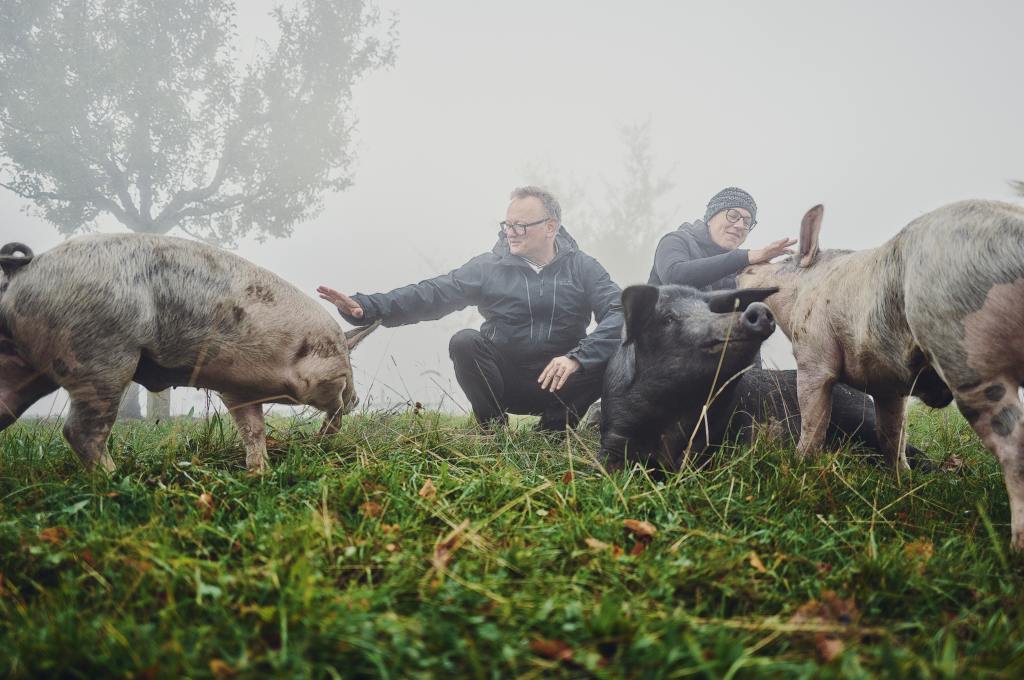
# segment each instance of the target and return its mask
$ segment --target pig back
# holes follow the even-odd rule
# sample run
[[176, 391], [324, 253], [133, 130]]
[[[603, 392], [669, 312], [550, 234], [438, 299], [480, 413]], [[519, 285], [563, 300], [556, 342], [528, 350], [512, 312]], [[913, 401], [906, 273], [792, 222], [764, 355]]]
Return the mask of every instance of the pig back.
[[203, 243], [150, 234], [104, 234], [78, 237], [39, 255], [12, 280], [6, 295], [0, 301], [0, 313], [17, 343], [36, 365], [44, 368], [54, 359], [46, 353], [70, 353], [72, 365], [117, 360], [120, 355], [144, 354], [158, 365], [170, 368], [192, 368], [241, 357], [262, 362], [279, 355], [281, 350], [311, 337], [321, 355], [347, 355], [341, 329], [319, 304], [279, 277], [234, 254]]

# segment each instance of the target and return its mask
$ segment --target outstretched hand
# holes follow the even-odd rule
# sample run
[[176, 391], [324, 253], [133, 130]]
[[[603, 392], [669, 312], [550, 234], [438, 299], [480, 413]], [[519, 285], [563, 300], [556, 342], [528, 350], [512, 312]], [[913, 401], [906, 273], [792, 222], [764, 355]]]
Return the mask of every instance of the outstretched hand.
[[558, 356], [551, 360], [538, 379], [542, 390], [550, 388], [551, 393], [562, 387], [570, 375], [581, 369], [581, 365], [579, 361], [574, 358], [563, 356]]
[[362, 318], [364, 313], [360, 306], [351, 298], [339, 292], [324, 286], [320, 286], [317, 290], [319, 297], [328, 301], [335, 305], [342, 313], [357, 318]]
[[797, 243], [796, 239], [790, 239], [786, 237], [773, 242], [761, 249], [748, 251], [748, 260], [750, 264], [755, 264], [763, 262], [767, 262], [781, 255], [794, 253], [794, 251], [789, 247]]

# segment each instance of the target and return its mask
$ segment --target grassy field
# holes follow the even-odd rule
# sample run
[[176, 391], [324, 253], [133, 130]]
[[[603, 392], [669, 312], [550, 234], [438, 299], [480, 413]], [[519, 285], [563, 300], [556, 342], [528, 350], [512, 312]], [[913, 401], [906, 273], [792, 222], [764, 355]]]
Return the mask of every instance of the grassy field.
[[585, 476], [598, 440], [591, 434], [547, 438], [530, 430], [530, 420], [492, 437], [477, 436], [467, 420], [428, 412], [350, 416], [340, 436], [315, 441], [316, 421], [279, 421], [271, 429], [272, 473], [246, 475], [239, 437], [227, 418], [117, 427], [110, 441], [118, 471], [109, 477], [82, 473], [55, 420], [17, 423], [0, 436], [0, 676], [19, 678], [403, 677], [448, 678], [626, 677], [735, 679], [756, 678], [955, 678], [1024, 676], [1023, 560], [1007, 551], [1009, 508], [1001, 471], [957, 412], [913, 410], [910, 439], [938, 462], [953, 454], [964, 458], [963, 474], [891, 475], [843, 452], [806, 462], [766, 441], [750, 449], [722, 449], [715, 470], [654, 483], [640, 471], [610, 479]]

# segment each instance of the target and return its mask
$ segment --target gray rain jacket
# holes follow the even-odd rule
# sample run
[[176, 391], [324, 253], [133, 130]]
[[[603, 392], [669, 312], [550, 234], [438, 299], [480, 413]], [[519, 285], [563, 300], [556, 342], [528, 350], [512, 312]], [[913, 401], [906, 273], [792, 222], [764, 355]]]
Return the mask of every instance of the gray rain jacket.
[[[562, 226], [555, 236], [558, 253], [538, 274], [521, 258], [511, 254], [504, 232], [490, 253], [480, 255], [447, 274], [385, 293], [352, 295], [364, 312], [362, 319], [341, 314], [350, 324], [363, 325], [382, 319], [384, 326], [392, 327], [440, 318], [474, 304], [485, 320], [479, 331], [517, 363], [526, 367], [543, 367], [554, 357], [564, 355], [577, 359], [585, 372], [608, 363], [619, 343], [623, 319], [620, 302], [621, 290], [611, 279], [601, 264], [581, 251]], [[588, 336], [586, 330], [593, 314], [599, 325]]]
[[713, 241], [704, 222], [698, 219], [694, 224], [685, 223], [676, 230], [665, 235], [657, 246], [654, 263], [649, 278], [649, 285], [687, 285], [706, 292], [736, 288], [735, 275], [748, 264], [748, 249], [737, 248], [731, 251], [721, 247]]

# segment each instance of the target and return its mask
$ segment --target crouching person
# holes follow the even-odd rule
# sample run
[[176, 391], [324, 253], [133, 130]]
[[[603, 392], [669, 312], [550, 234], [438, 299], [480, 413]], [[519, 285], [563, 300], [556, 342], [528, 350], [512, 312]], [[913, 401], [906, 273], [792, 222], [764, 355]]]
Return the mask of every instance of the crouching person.
[[[562, 430], [576, 425], [589, 406], [600, 396], [605, 368], [620, 342], [622, 319], [619, 289], [599, 262], [582, 252], [562, 226], [560, 204], [550, 192], [533, 186], [515, 189], [495, 247], [448, 274], [381, 294], [348, 296], [321, 285], [320, 296], [336, 305], [344, 319], [357, 326], [380, 320], [389, 327], [436, 319], [474, 304], [485, 320], [479, 331], [464, 329], [452, 337], [449, 348], [458, 383], [469, 399], [476, 419], [486, 429], [507, 423], [507, 414], [539, 415], [541, 430]], [[594, 316], [598, 326], [588, 335], [585, 330]]]

